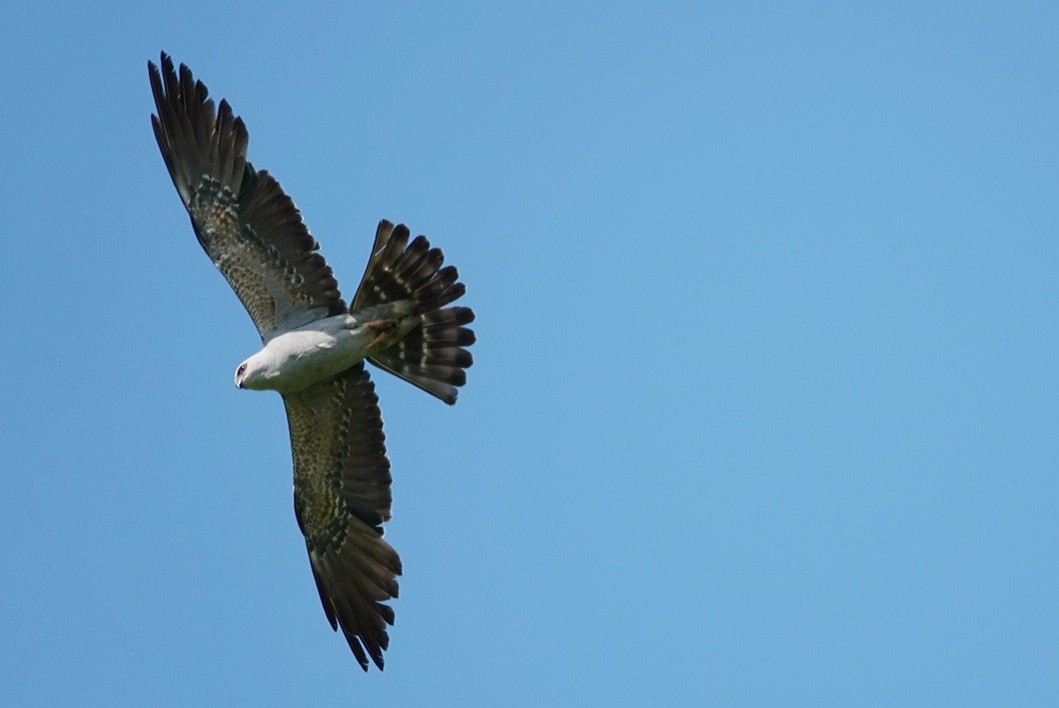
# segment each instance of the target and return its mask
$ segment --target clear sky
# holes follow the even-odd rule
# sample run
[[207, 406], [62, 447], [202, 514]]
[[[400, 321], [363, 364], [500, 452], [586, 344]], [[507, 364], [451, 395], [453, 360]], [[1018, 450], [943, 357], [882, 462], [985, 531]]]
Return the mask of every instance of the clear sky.
[[[17, 3], [0, 4], [0, 178], [2, 246], [0, 605], [0, 705], [931, 705], [1059, 705], [1059, 336], [1059, 207], [1059, 7], [1056, 3], [432, 3], [347, 3], [343, 11], [310, 3]], [[477, 316], [476, 364], [454, 409], [381, 372], [377, 379], [395, 478], [390, 538], [406, 564], [386, 672], [363, 674], [322, 613], [292, 511], [288, 432], [279, 397], [234, 389], [233, 369], [260, 344], [248, 316], [198, 246], [152, 137], [146, 62], [166, 49], [247, 120], [253, 163], [273, 172], [295, 199], [349, 296], [359, 280], [377, 220], [386, 217], [428, 234], [460, 269]]]

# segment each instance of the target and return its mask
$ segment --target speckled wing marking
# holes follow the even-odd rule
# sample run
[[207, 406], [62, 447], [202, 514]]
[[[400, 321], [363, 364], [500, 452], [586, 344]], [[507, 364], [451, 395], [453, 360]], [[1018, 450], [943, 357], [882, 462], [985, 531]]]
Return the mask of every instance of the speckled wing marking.
[[204, 84], [194, 79], [190, 70], [181, 64], [178, 76], [170, 56], [161, 54], [161, 70], [149, 62], [149, 73], [158, 116], [151, 115], [155, 135], [176, 189], [188, 211], [199, 242], [235, 290], [265, 340], [275, 331], [295, 328], [324, 317], [347, 311], [330, 267], [318, 252], [319, 246], [306, 227], [295, 204], [267, 171], [256, 171], [246, 159], [248, 134], [241, 118], [234, 116], [228, 103], [223, 99], [216, 110]]
[[362, 668], [368, 669], [368, 657], [382, 670], [384, 663], [382, 652], [388, 647], [389, 639], [386, 626], [394, 623], [394, 611], [382, 602], [397, 597], [401, 563], [395, 550], [382, 538], [381, 524], [391, 517], [391, 477], [377, 397], [363, 362], [332, 379], [315, 385], [302, 392], [285, 396], [294, 461], [294, 499], [297, 521], [305, 537], [313, 574], [325, 612], [334, 630], [340, 628]]

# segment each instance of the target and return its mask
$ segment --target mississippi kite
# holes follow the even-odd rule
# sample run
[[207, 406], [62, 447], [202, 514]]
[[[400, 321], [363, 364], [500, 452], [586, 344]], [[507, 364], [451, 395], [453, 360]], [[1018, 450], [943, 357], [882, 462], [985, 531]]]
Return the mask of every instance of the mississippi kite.
[[453, 265], [443, 266], [443, 254], [422, 235], [410, 241], [407, 227], [380, 221], [367, 267], [350, 307], [342, 298], [335, 279], [293, 201], [267, 171], [255, 169], [246, 158], [249, 134], [224, 99], [216, 107], [204, 85], [182, 64], [177, 72], [170, 57], [161, 53], [161, 68], [147, 63], [157, 113], [151, 121], [164, 161], [203, 249], [232, 286], [260, 333], [263, 348], [238, 366], [234, 383], [240, 388], [279, 391], [288, 416], [294, 467], [294, 503], [297, 522], [305, 538], [312, 572], [326, 616], [334, 629], [340, 628], [362, 668], [367, 671], [369, 658], [382, 670], [394, 613], [384, 602], [397, 597], [401, 560], [383, 537], [382, 524], [391, 517], [391, 478], [378, 402], [365, 360], [453, 405], [473, 358], [465, 348], [475, 341], [472, 309], [451, 304], [466, 292]]

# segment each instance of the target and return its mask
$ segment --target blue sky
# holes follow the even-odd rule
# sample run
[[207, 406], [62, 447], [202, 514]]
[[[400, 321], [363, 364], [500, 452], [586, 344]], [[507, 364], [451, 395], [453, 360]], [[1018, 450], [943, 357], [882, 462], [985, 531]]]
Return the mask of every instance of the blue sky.
[[[0, 703], [16, 705], [658, 705], [1051, 705], [1059, 701], [1059, 435], [1057, 198], [1059, 178], [1059, 8], [1053, 3], [589, 3], [411, 4], [180, 3], [4, 4], [0, 9], [0, 165], [4, 260], [0, 402], [5, 510], [0, 519]], [[349, 296], [359, 279], [378, 218], [402, 221], [430, 236], [460, 270], [479, 318], [470, 383], [453, 409], [382, 373], [376, 376], [395, 476], [395, 515], [387, 534], [406, 564], [386, 672], [364, 675], [324, 619], [292, 513], [289, 446], [279, 397], [235, 390], [231, 372], [259, 343], [243, 309], [198, 247], [152, 138], [146, 63], [164, 49], [188, 65], [249, 124], [251, 160], [273, 172], [295, 199]]]

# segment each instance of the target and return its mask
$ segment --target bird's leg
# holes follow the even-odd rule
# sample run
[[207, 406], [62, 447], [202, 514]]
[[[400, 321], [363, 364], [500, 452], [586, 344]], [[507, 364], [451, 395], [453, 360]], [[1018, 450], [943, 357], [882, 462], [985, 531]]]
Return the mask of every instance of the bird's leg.
[[383, 344], [391, 335], [395, 333], [398, 327], [398, 320], [394, 319], [377, 319], [363, 323], [363, 327], [376, 332], [376, 336], [369, 345], [371, 348], [375, 348]]

